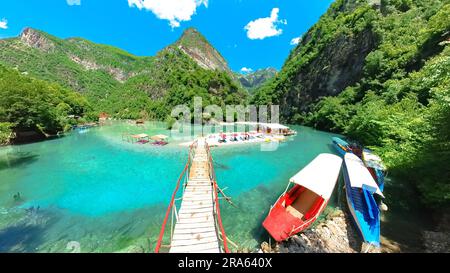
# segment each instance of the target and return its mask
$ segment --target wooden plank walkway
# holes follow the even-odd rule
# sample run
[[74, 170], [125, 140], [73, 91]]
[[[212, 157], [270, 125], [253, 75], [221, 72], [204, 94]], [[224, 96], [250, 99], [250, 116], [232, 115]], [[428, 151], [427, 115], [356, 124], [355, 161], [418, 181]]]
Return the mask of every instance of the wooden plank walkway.
[[208, 157], [204, 139], [199, 139], [197, 147], [194, 152], [192, 163], [186, 188], [185, 188], [181, 205], [178, 215], [178, 220], [175, 227], [171, 244], [170, 253], [221, 253], [214, 215], [214, 201], [213, 183], [210, 178], [209, 173], [210, 173]]

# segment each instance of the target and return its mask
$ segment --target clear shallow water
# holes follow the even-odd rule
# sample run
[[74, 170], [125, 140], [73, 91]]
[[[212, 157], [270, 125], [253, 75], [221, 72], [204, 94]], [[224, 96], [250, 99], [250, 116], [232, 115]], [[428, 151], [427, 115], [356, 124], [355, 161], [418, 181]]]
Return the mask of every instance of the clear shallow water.
[[[179, 142], [172, 140], [170, 146], [156, 147], [149, 145], [135, 145], [123, 142], [121, 136], [123, 132], [171, 135], [161, 123], [151, 123], [142, 127], [122, 123], [93, 129], [85, 134], [73, 133], [64, 138], [28, 145], [0, 148], [0, 252], [69, 252], [66, 245], [73, 240], [80, 243], [82, 252], [114, 252], [136, 244], [146, 251], [153, 251], [165, 212], [176, 182], [186, 162], [188, 149], [178, 146]], [[223, 202], [221, 206], [225, 229], [230, 239], [242, 247], [255, 248], [263, 240], [269, 240], [261, 224], [270, 207], [284, 189], [289, 179], [319, 154], [325, 152], [334, 153], [330, 140], [333, 135], [305, 127], [293, 126], [300, 133], [281, 145], [274, 152], [263, 152], [259, 144], [231, 146], [212, 149], [219, 184], [232, 199], [236, 207]], [[337, 205], [342, 194], [337, 192], [330, 203], [331, 207]], [[13, 195], [20, 192], [22, 201], [15, 201]]]

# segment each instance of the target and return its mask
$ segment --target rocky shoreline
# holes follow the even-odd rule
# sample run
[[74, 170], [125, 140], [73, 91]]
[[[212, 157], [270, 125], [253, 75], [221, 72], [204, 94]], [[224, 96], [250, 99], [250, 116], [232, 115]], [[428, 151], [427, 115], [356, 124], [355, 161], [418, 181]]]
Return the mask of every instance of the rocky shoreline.
[[[275, 243], [271, 245], [266, 242], [262, 243], [259, 252], [270, 253], [399, 253], [404, 252], [400, 244], [381, 236], [381, 248], [372, 247], [362, 242], [349, 216], [341, 210], [335, 210], [326, 214], [325, 218], [313, 227], [300, 234], [294, 236], [282, 243]], [[441, 223], [436, 231], [422, 231], [423, 248], [418, 252], [435, 253], [446, 253], [450, 252], [450, 231], [441, 227], [448, 227], [449, 226]], [[448, 220], [447, 216], [444, 221]]]
[[265, 241], [261, 246], [261, 252], [270, 253], [390, 253], [401, 252], [399, 245], [382, 237], [381, 242], [382, 246], [379, 248], [372, 247], [366, 244], [362, 243], [356, 230], [350, 218], [341, 210], [335, 210], [326, 214], [325, 218], [313, 227], [300, 234], [293, 236], [288, 240], [271, 246]]

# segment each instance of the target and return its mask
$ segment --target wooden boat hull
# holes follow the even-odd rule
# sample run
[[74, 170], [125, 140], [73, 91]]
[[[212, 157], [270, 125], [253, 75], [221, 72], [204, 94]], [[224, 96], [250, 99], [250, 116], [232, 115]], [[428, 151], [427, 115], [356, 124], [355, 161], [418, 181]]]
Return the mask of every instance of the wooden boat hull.
[[[351, 187], [348, 172], [348, 168], [344, 162], [344, 178], [346, 195], [347, 203], [349, 210], [352, 216], [352, 219], [356, 226], [359, 233], [363, 237], [364, 242], [369, 243], [378, 247], [380, 244], [380, 217], [379, 213], [375, 213], [371, 219], [368, 205], [365, 201], [364, 194], [360, 188], [355, 188]], [[372, 207], [377, 205], [372, 203]], [[375, 208], [378, 210], [378, 207]]]
[[[342, 162], [341, 158], [332, 154], [320, 154], [309, 164], [298, 173], [291, 178], [285, 191], [279, 198], [275, 204], [271, 209], [267, 217], [263, 222], [263, 226], [277, 242], [281, 242], [311, 226], [317, 219], [326, 207], [330, 198], [332, 195], [340, 173]], [[291, 187], [292, 183], [295, 186]]]
[[286, 240], [292, 236], [301, 232], [305, 230], [311, 226], [317, 219], [326, 207], [329, 200], [320, 200], [320, 203], [313, 204], [312, 212], [307, 215], [303, 218], [302, 219], [293, 214], [283, 205], [288, 199], [290, 194], [298, 188], [294, 188], [290, 192], [282, 195], [277, 202], [271, 209], [267, 217], [263, 222], [263, 226], [268, 232], [277, 242], [281, 242]]
[[332, 140], [333, 142], [333, 146], [340, 156], [344, 157], [346, 153], [351, 152], [351, 149], [349, 148], [349, 144], [344, 141], [341, 139], [337, 138], [333, 138]]

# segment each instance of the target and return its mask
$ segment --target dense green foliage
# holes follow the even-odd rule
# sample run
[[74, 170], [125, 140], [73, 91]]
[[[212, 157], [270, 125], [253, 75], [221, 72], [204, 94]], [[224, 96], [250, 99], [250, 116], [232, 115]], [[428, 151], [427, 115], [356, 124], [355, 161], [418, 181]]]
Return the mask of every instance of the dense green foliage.
[[66, 130], [76, 123], [74, 116], [82, 117], [89, 108], [87, 101], [80, 94], [62, 87], [58, 84], [50, 83], [41, 80], [37, 80], [21, 74], [17, 71], [0, 66], [0, 144], [7, 144], [11, 133], [14, 131], [36, 131], [45, 134], [55, 134]]
[[226, 67], [226, 62], [201, 34], [190, 28], [176, 44], [163, 50], [155, 57], [138, 57], [113, 47], [96, 44], [80, 38], [74, 38], [63, 40], [37, 30], [28, 29], [18, 38], [4, 40], [0, 41], [0, 63], [27, 73], [36, 78], [58, 83], [67, 88], [80, 92], [87, 98], [93, 109], [89, 115], [94, 117], [102, 112], [108, 113], [111, 117], [123, 119], [135, 119], [140, 118], [165, 120], [173, 106], [180, 104], [191, 104], [193, 96], [199, 96], [203, 98], [205, 104], [212, 104], [239, 103], [246, 99], [246, 93], [232, 77], [228, 71], [203, 69], [191, 58], [177, 47], [180, 44], [194, 52], [207, 51], [206, 53], [214, 51], [215, 60], [222, 66]]
[[[371, 148], [381, 155], [393, 173], [415, 183], [422, 193], [423, 201], [428, 205], [436, 207], [449, 206], [450, 200], [450, 99], [450, 0], [421, 0], [417, 1], [395, 0], [382, 0], [380, 9], [359, 2], [338, 0], [334, 3], [330, 10], [304, 38], [308, 40], [292, 52], [282, 71], [274, 80], [259, 91], [254, 100], [260, 103], [277, 103], [286, 99], [286, 91], [295, 88], [294, 77], [311, 62], [318, 58], [324, 58], [322, 48], [344, 33], [349, 37], [369, 28], [376, 36], [376, 46], [365, 59], [361, 79], [336, 96], [328, 96], [317, 101], [308, 112], [298, 110], [283, 118], [288, 121], [302, 123], [319, 128], [341, 133]], [[348, 2], [357, 3], [350, 9]]]
[[0, 146], [2, 145], [6, 145], [10, 143], [12, 135], [12, 124], [8, 122], [0, 122]]

